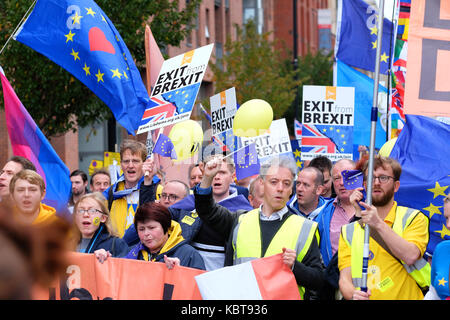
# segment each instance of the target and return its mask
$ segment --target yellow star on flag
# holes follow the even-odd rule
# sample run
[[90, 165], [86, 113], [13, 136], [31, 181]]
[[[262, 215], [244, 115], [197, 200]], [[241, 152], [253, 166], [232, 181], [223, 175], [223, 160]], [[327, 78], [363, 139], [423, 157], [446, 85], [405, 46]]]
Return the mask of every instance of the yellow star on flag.
[[86, 76], [90, 75], [90, 67], [87, 66], [85, 62], [83, 70], [85, 71], [86, 75]]
[[73, 36], [76, 34], [71, 32], [73, 31], [71, 31], [70, 29], [69, 34], [65, 35], [66, 39], [66, 44], [68, 41], [72, 41], [73, 43]]
[[444, 191], [448, 188], [448, 186], [444, 186], [442, 187], [438, 184], [440, 183], [436, 181], [435, 183], [435, 187], [427, 190], [433, 193], [433, 198], [434, 200], [437, 196], [441, 195], [445, 197], [446, 195]]
[[377, 47], [377, 41], [371, 42], [372, 44], [372, 49], [376, 49]]
[[87, 11], [87, 15], [92, 15], [90, 16], [94, 17], [96, 13], [91, 9], [93, 8], [85, 8]]
[[301, 151], [297, 149], [293, 152], [293, 153], [296, 158], [300, 158], [301, 156]]
[[433, 231], [439, 234], [440, 234], [441, 238], [444, 239], [446, 235], [447, 236], [450, 236], [450, 230], [445, 227], [445, 225], [443, 225], [441, 231], [435, 231], [437, 230]]
[[73, 24], [80, 24], [81, 18], [83, 18], [83, 16], [79, 16], [77, 11], [73, 17], [72, 16]]
[[296, 162], [297, 167], [301, 168], [303, 163], [302, 161], [298, 160]]
[[442, 208], [442, 206], [436, 206], [431, 203], [430, 204], [428, 207], [423, 208], [423, 210], [425, 210], [429, 212], [429, 218], [431, 219], [434, 213], [435, 214], [442, 214], [439, 209], [440, 208]]
[[104, 74], [103, 72], [102, 74], [98, 68], [98, 72], [95, 76], [97, 77], [97, 82], [101, 82], [100, 81], [104, 82], [103, 78]]
[[112, 78], [117, 77], [118, 77], [120, 80], [122, 75], [119, 71], [118, 68], [114, 70], [113, 69], [109, 70], [113, 72]]
[[378, 32], [377, 26], [372, 26], [374, 27], [370, 28], [371, 32], [371, 36], [373, 34], [377, 34]]
[[389, 62], [387, 60], [389, 57], [384, 51], [380, 58], [380, 62], [385, 62], [385, 63]]
[[445, 285], [448, 281], [447, 282], [443, 276], [441, 280], [440, 278], [438, 281], [439, 282], [438, 285], [441, 286], [445, 286]]
[[79, 52], [75, 52], [72, 48], [72, 52], [69, 54], [72, 55], [74, 57], [74, 61], [78, 60], [76, 59], [80, 60], [80, 57], [78, 56]]

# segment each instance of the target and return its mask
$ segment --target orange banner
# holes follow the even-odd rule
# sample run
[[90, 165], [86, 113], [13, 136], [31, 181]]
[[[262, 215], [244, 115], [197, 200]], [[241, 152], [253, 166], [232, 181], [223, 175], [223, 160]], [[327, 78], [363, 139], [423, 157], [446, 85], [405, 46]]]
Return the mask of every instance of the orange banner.
[[59, 281], [54, 287], [43, 290], [39, 289], [34, 292], [34, 299], [41, 300], [69, 300], [74, 299], [89, 300], [200, 300], [201, 296], [194, 277], [206, 271], [183, 267], [176, 267], [170, 271], [163, 263], [114, 258], [110, 258], [102, 264], [98, 262], [93, 254], [72, 253], [70, 257], [70, 264], [66, 271], [66, 278]]
[[450, 1], [446, 0], [413, 0], [411, 7], [408, 46], [407, 68], [405, 92], [405, 113], [412, 114], [430, 116], [450, 116], [450, 80], [448, 72], [450, 69]]

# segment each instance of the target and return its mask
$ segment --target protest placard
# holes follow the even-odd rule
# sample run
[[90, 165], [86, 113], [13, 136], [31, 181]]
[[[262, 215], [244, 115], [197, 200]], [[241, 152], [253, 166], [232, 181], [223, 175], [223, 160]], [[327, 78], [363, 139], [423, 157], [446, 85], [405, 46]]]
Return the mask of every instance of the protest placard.
[[189, 119], [204, 75], [206, 71], [212, 50], [214, 44], [210, 44], [164, 61], [157, 79], [152, 91], [149, 107], [145, 111], [138, 129], [137, 134], [138, 134], [170, 125]]
[[235, 88], [233, 87], [210, 97], [211, 109], [211, 122], [212, 134], [215, 135], [229, 130], [233, 128], [233, 121], [237, 108]]
[[301, 160], [310, 160], [320, 155], [325, 156], [334, 161], [345, 158], [352, 159], [354, 114], [354, 102], [355, 92], [353, 87], [304, 86], [303, 88], [302, 125], [303, 123], [302, 136]]
[[285, 155], [291, 156], [292, 150], [290, 142], [290, 138], [286, 123], [286, 121], [283, 117], [282, 119], [274, 120], [272, 122], [268, 133], [255, 137], [241, 137], [241, 139], [243, 146], [249, 145], [254, 142], [256, 145], [256, 149], [258, 156], [259, 161], [262, 163], [267, 160], [274, 156]]

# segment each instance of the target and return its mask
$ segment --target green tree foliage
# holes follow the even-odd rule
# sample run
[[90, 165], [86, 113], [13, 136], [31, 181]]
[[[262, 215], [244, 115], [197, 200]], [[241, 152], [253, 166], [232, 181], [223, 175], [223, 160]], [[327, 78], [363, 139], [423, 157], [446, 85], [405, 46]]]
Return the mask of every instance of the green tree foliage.
[[[298, 66], [299, 78], [304, 79], [302, 85], [308, 85], [333, 86], [333, 52], [326, 54], [319, 51], [315, 53], [310, 52], [304, 56], [298, 56]], [[293, 106], [292, 108], [287, 109], [283, 116], [285, 117], [290, 131], [293, 130], [293, 124], [295, 116], [295, 110]], [[302, 117], [302, 88], [300, 85], [298, 92], [298, 119], [301, 123]]]
[[[242, 27], [236, 26], [237, 40], [232, 42], [229, 36], [224, 47], [224, 55], [222, 59], [218, 59], [215, 63], [210, 63], [210, 67], [214, 73], [215, 87], [215, 92], [220, 92], [235, 86], [238, 104], [241, 104], [252, 99], [262, 99], [266, 101], [271, 105], [274, 112], [274, 119], [282, 118], [287, 109], [291, 107], [295, 97], [296, 88], [301, 84], [304, 79], [300, 77], [296, 80], [292, 64], [281, 57], [283, 55], [274, 50], [274, 43], [268, 40], [269, 33], [259, 34], [257, 31], [254, 23], [250, 21]], [[208, 100], [202, 103], [209, 106]]]
[[[84, 126], [110, 118], [112, 114], [108, 107], [86, 87], [69, 73], [48, 59], [24, 45], [12, 39], [0, 57], [0, 64], [23, 104], [44, 133], [49, 136], [65, 133], [70, 130], [76, 131], [77, 125]], [[95, 1], [112, 21], [124, 40], [142, 74], [144, 74], [145, 62], [145, 55], [144, 38], [146, 22], [151, 19], [150, 27], [155, 38], [161, 48], [171, 45], [178, 46], [192, 28], [195, 21], [196, 9], [201, 0], [195, 0], [187, 1], [187, 6], [185, 10], [179, 11], [179, 1], [163, 0], [117, 0], [113, 1], [101, 0]], [[0, 0], [0, 48], [5, 43], [34, 0]], [[2, 93], [0, 93], [1, 105], [4, 109]]]

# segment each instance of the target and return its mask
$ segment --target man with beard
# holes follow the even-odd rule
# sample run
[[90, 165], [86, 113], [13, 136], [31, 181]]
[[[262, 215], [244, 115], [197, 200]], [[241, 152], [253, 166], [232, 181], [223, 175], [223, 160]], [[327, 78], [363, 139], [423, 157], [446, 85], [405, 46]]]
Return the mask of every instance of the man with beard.
[[[363, 201], [362, 188], [355, 190], [350, 197], [350, 201], [355, 209], [355, 214], [362, 219], [343, 227], [339, 241], [338, 262], [340, 273], [339, 287], [345, 299], [364, 300], [372, 299], [399, 300], [423, 299], [423, 294], [421, 288], [424, 284], [419, 281], [417, 276], [427, 272], [429, 267], [422, 258], [429, 239], [427, 217], [418, 210], [400, 206], [394, 200], [394, 194], [399, 190], [400, 184], [401, 166], [396, 160], [379, 156], [375, 156], [374, 162], [372, 202], [370, 206]], [[364, 239], [364, 223], [370, 227], [369, 258], [368, 267], [367, 292], [361, 291], [363, 248], [362, 239]], [[365, 178], [364, 185], [367, 186], [368, 168], [368, 162], [363, 168]], [[365, 209], [361, 211], [360, 205]]]
[[83, 171], [78, 169], [73, 171], [70, 175], [70, 179], [72, 184], [71, 195], [68, 207], [70, 212], [72, 213], [75, 204], [81, 196], [88, 193], [87, 184], [88, 186], [88, 179], [87, 174]]

